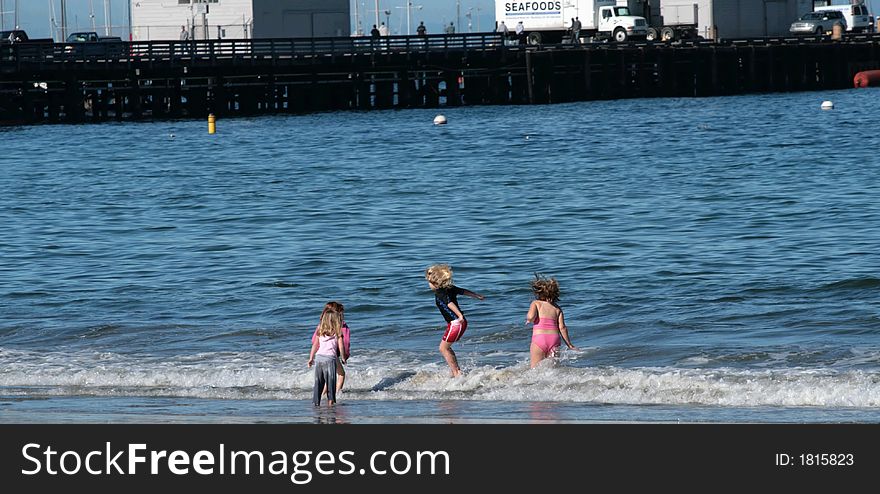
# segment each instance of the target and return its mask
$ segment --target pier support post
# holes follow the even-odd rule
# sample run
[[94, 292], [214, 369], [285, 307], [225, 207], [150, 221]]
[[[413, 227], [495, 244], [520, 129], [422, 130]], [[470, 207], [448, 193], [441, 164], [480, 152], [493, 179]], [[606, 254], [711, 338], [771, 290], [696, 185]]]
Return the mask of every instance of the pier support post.
[[169, 93], [169, 116], [173, 118], [179, 118], [182, 114], [182, 81], [181, 77], [174, 77], [171, 81], [171, 87]]
[[65, 121], [72, 123], [78, 123], [82, 121], [84, 114], [84, 108], [83, 93], [81, 83], [75, 79], [69, 79], [65, 85], [64, 105]]
[[21, 84], [19, 91], [20, 92], [19, 105], [20, 118], [29, 123], [34, 123], [36, 119], [33, 94], [33, 83], [28, 81]]
[[525, 76], [526, 80], [527, 96], [527, 101], [530, 105], [534, 103], [533, 72], [533, 67], [532, 60], [531, 51], [526, 51], [525, 54], [526, 72]]
[[460, 72], [456, 71], [448, 71], [444, 73], [443, 78], [445, 83], [446, 91], [446, 105], [453, 107], [461, 106], [462, 102], [461, 95], [461, 88], [459, 80]]
[[592, 75], [591, 54], [594, 50], [588, 49], [583, 50], [583, 91], [579, 99], [588, 100], [596, 99], [593, 92], [592, 79]]
[[354, 79], [354, 83], [356, 95], [356, 107], [361, 110], [369, 110], [372, 106], [371, 100], [372, 101], [370, 89], [370, 82], [363, 72], [356, 72]]
[[431, 76], [433, 75], [426, 72], [423, 88], [424, 89], [425, 107], [432, 108], [439, 107], [440, 101], [439, 79]]

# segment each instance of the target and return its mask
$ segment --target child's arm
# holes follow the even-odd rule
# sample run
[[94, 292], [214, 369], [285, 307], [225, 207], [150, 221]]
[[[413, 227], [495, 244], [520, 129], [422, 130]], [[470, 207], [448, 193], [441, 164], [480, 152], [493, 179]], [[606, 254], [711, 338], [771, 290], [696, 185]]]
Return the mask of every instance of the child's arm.
[[319, 347], [319, 342], [316, 338], [313, 342], [307, 366], [310, 367], [313, 365], [315, 356], [317, 351]]
[[463, 321], [464, 317], [460, 310], [454, 302], [451, 302], [447, 304], [448, 308], [453, 311], [456, 315], [459, 321]]
[[566, 325], [565, 325], [563, 312], [560, 310], [558, 318], [558, 324], [561, 336], [563, 340], [566, 344], [568, 348], [574, 350], [578, 350], [578, 348], [573, 345], [569, 337]]
[[485, 298], [483, 295], [476, 293], [466, 289], [462, 288], [459, 287], [461, 291], [462, 294], [480, 300], [484, 300]]
[[533, 300], [530, 305], [526, 318], [526, 324], [536, 322], [538, 318], [538, 310], [536, 301]]
[[345, 356], [344, 343], [344, 339], [342, 335], [340, 334], [337, 338], [337, 342], [338, 348], [342, 350], [339, 352], [339, 356], [343, 364], [346, 363], [347, 357]]

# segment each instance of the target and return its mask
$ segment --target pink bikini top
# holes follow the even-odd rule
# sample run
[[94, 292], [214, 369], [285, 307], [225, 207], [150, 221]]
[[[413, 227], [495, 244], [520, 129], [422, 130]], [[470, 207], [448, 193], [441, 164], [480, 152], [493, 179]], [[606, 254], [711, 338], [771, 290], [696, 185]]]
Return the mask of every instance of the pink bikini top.
[[551, 333], [559, 331], [558, 326], [558, 322], [556, 318], [543, 318], [539, 316], [538, 320], [533, 326], [533, 331], [541, 333]]

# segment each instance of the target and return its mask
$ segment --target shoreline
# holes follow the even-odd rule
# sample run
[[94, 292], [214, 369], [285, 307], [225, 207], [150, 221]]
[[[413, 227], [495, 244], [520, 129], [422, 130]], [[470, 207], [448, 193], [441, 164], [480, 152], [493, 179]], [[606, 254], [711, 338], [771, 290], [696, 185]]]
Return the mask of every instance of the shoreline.
[[880, 411], [869, 409], [760, 407], [742, 409], [719, 407], [685, 406], [575, 404], [559, 402], [430, 401], [424, 400], [387, 401], [383, 400], [343, 400], [332, 409], [323, 404], [316, 409], [309, 400], [235, 400], [163, 397], [29, 396], [0, 395], [0, 423], [9, 424], [325, 424], [333, 423], [346, 424], [550, 424], [623, 425], [644, 424], [877, 423], [880, 418]]

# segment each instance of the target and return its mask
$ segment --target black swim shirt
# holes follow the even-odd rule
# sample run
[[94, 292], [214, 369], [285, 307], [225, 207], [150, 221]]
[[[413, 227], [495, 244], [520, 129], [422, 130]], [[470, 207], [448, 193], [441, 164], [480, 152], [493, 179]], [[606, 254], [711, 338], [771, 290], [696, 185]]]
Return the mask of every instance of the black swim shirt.
[[450, 322], [458, 318], [458, 317], [448, 306], [450, 302], [455, 304], [463, 316], [464, 313], [457, 301], [457, 295], [462, 294], [463, 290], [460, 288], [453, 285], [446, 288], [439, 288], [435, 290], [435, 303], [446, 321]]

